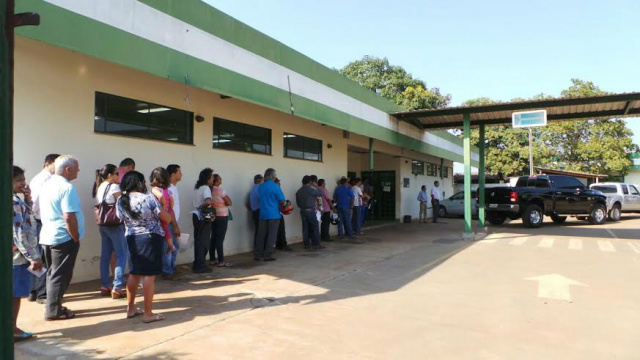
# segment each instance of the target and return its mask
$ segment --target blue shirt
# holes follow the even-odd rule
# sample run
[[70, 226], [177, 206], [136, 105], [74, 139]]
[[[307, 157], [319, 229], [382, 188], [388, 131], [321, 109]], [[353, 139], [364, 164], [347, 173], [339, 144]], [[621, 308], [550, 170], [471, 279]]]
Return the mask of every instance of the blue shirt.
[[250, 193], [250, 199], [249, 197], [250, 202], [250, 206], [252, 211], [260, 210], [259, 192], [258, 190], [260, 186], [260, 184], [255, 184]]
[[72, 240], [65, 226], [64, 213], [75, 213], [78, 225], [78, 232], [81, 239], [84, 235], [85, 227], [82, 209], [81, 202], [75, 187], [68, 180], [61, 176], [57, 175], [53, 175], [43, 186], [41, 190], [39, 199], [42, 228], [40, 236], [40, 244], [48, 245], [52, 246], [61, 244]]
[[345, 185], [341, 185], [336, 188], [334, 194], [334, 198], [337, 202], [337, 206], [349, 208], [351, 205], [350, 199], [355, 198], [354, 192], [350, 188]]
[[259, 196], [260, 220], [276, 220], [281, 218], [280, 203], [286, 199], [280, 187], [271, 180], [268, 180], [261, 184], [258, 190]]
[[418, 195], [418, 196], [417, 200], [422, 203], [423, 202], [429, 202], [429, 198], [426, 192], [427, 191], [420, 191]]

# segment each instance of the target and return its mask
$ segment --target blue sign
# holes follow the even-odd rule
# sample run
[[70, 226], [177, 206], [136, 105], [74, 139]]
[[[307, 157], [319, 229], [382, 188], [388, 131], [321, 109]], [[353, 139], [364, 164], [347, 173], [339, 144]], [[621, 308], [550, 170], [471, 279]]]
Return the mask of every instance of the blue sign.
[[512, 115], [512, 126], [515, 128], [523, 128], [545, 126], [547, 125], [547, 114], [546, 110], [534, 110], [536, 111], [518, 112], [514, 112]]

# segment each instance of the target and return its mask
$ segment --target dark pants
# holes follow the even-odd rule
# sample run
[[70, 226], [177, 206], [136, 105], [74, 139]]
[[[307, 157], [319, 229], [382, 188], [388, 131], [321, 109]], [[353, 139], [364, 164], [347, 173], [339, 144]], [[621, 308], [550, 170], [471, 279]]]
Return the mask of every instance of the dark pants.
[[50, 245], [44, 245], [44, 258], [48, 267], [47, 274], [47, 295], [45, 313], [45, 318], [54, 318], [62, 315], [62, 300], [72, 278], [77, 255], [79, 248], [79, 244], [72, 240], [61, 244], [49, 246]]
[[254, 225], [254, 245], [256, 241], [258, 233], [260, 218], [259, 220], [260, 211], [259, 209], [257, 210], [252, 211], [252, 217]]
[[438, 219], [439, 209], [439, 200], [432, 199], [432, 208], [433, 222], [436, 223], [437, 223]]
[[209, 246], [211, 241], [211, 235], [212, 223], [203, 220], [199, 220], [197, 215], [193, 214], [192, 218], [194, 227], [194, 260], [192, 268], [195, 271], [203, 270], [207, 268], [206, 261], [206, 256], [209, 250]]
[[278, 231], [276, 244], [276, 248], [281, 250], [286, 248], [288, 244], [287, 245], [286, 234], [285, 223], [284, 216], [282, 216], [278, 227]]
[[356, 235], [359, 235], [361, 232], [361, 227], [362, 223], [361, 222], [362, 210], [362, 206], [354, 206], [353, 208], [353, 212], [352, 219], [353, 229]]
[[327, 211], [322, 213], [321, 222], [322, 220], [321, 227], [321, 233], [320, 237], [322, 241], [325, 241], [330, 240], [330, 229], [331, 221], [330, 223], [331, 216], [331, 212]]
[[[42, 300], [46, 299], [46, 280], [47, 276], [39, 276], [41, 277], [34, 276], [33, 278], [32, 289], [31, 293], [35, 294], [36, 298]], [[38, 253], [43, 259], [44, 266], [48, 268], [48, 265], [44, 261], [44, 255], [43, 257], [44, 249], [42, 245], [38, 245]], [[37, 226], [37, 230], [38, 244], [40, 239], [40, 234], [42, 227], [42, 222], [36, 219]]]
[[210, 261], [216, 261], [216, 252], [217, 254], [217, 263], [224, 263], [224, 255], [223, 244], [226, 234], [228, 226], [228, 216], [217, 216], [212, 224], [211, 236], [211, 240], [209, 254]]
[[254, 256], [256, 259], [265, 258], [270, 258], [273, 256], [274, 246], [276, 241], [278, 230], [279, 224], [282, 219], [274, 219], [272, 220], [260, 220], [258, 229], [258, 233], [254, 245]]
[[300, 211], [302, 222], [303, 242], [304, 246], [319, 246], [320, 244], [319, 224], [317, 219], [316, 210], [302, 210]]
[[351, 219], [351, 209], [348, 207], [344, 207], [338, 206], [337, 208], [340, 219], [339, 230], [338, 228], [339, 233], [339, 237], [342, 238], [344, 234], [343, 233], [343, 228], [346, 235], [350, 238], [354, 236], [352, 228]]

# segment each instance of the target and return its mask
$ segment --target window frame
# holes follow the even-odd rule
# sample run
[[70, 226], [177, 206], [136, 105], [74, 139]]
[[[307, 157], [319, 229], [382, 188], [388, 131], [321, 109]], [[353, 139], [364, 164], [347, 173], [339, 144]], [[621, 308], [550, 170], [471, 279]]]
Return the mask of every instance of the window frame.
[[[323, 140], [300, 135], [287, 132], [283, 132], [283, 157], [293, 159], [317, 162], [323, 162]], [[287, 154], [289, 148], [286, 143], [293, 137], [297, 138], [302, 139], [302, 157], [292, 156]], [[311, 141], [319, 143], [319, 148], [318, 159], [310, 159], [305, 156], [307, 147], [307, 141]], [[309, 154], [314, 154], [316, 153], [309, 152]]]
[[[424, 175], [425, 171], [425, 162], [417, 160], [412, 160], [411, 166], [412, 168], [412, 174], [415, 175]], [[420, 172], [417, 171], [420, 170]]]
[[[273, 152], [273, 133], [272, 129], [236, 121], [219, 117], [214, 117], [213, 120], [212, 143], [212, 149], [242, 152], [251, 154], [266, 155], [272, 156]], [[263, 145], [268, 147], [268, 152], [264, 152], [255, 150], [250, 150], [235, 148], [228, 148], [220, 145], [220, 134], [221, 130], [229, 130], [224, 128], [224, 124], [236, 126], [240, 128], [241, 137], [237, 137], [236, 139], [238, 143], [251, 144], [250, 149], [255, 149], [254, 145]], [[262, 143], [250, 141], [245, 135], [248, 129], [252, 128], [258, 129], [261, 131], [268, 131], [267, 139], [267, 143]], [[216, 135], [218, 142], [216, 146]]]

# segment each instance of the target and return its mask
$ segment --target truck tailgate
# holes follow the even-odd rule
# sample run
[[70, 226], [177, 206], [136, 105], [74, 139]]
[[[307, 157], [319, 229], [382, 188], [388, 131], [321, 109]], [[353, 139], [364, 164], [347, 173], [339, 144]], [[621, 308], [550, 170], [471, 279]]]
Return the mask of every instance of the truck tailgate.
[[487, 208], [490, 209], [490, 204], [511, 204], [511, 193], [513, 189], [512, 187], [495, 187], [491, 188], [485, 189], [485, 203], [487, 204]]

